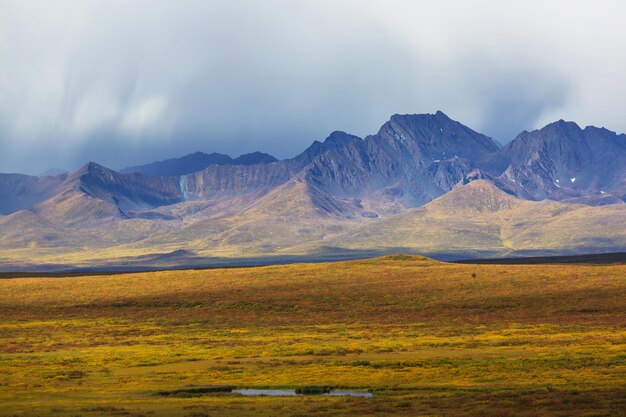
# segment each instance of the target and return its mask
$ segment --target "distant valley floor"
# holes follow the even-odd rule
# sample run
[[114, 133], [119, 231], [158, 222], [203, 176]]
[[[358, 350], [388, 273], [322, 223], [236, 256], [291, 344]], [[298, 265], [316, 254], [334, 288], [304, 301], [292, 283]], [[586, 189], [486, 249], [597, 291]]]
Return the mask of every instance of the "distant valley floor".
[[[244, 268], [302, 263], [320, 263], [357, 260], [365, 260], [387, 255], [401, 254], [400, 250], [386, 253], [362, 252], [355, 251], [350, 253], [337, 252], [326, 256], [312, 257], [305, 256], [254, 258], [207, 258], [194, 258], [192, 262], [182, 256], [179, 264], [174, 263], [169, 266], [142, 262], [142, 257], [138, 257], [135, 262], [129, 260], [120, 264], [111, 263], [106, 265], [79, 268], [68, 265], [45, 265], [15, 266], [10, 270], [11, 266], [5, 266], [6, 271], [0, 271], [0, 279], [4, 278], [66, 276], [81, 276], [87, 273], [99, 275], [112, 275], [127, 272], [142, 272], [191, 269], [197, 270], [227, 268]], [[576, 255], [534, 256], [520, 256], [513, 258], [487, 258], [457, 259], [463, 254], [456, 254], [452, 256], [448, 254], [435, 254], [430, 257], [437, 260], [463, 264], [524, 265], [551, 264], [626, 264], [626, 252], [611, 252]], [[171, 262], [175, 262], [176, 252], [167, 257]]]

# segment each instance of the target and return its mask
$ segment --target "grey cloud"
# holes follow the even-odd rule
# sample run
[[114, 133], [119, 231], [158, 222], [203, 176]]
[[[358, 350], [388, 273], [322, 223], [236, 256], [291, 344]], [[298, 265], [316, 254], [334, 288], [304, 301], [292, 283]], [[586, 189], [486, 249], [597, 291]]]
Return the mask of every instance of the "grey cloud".
[[[549, 69], [533, 67], [529, 64], [525, 67], [503, 68], [497, 64], [493, 65], [489, 68], [482, 68], [483, 76], [473, 80], [472, 85], [469, 89], [468, 101], [474, 101], [474, 105], [479, 107], [482, 118], [477, 123], [476, 128], [495, 138], [501, 143], [507, 143], [523, 130], [532, 130], [543, 115], [565, 104], [572, 88], [570, 84]], [[472, 68], [472, 72], [476, 74], [482, 71]], [[466, 67], [471, 68], [471, 64]]]
[[[115, 168], [200, 150], [237, 154], [258, 150], [288, 158], [337, 128], [363, 136], [374, 132], [392, 114], [444, 111], [454, 118], [505, 142], [517, 133], [555, 117], [586, 117], [580, 122], [615, 123], [613, 130], [626, 129], [626, 124], [619, 124], [619, 95], [604, 98], [614, 108], [608, 116], [587, 110], [580, 104], [593, 99], [593, 68], [559, 55], [570, 27], [558, 23], [552, 30], [538, 12], [552, 13], [552, 7], [530, 1], [507, 9], [496, 2], [470, 7], [465, 2], [347, 1], [185, 1], [112, 1], [50, 2], [25, 0], [0, 2], [0, 171], [40, 172], [53, 165], [72, 169], [91, 159]], [[581, 3], [568, 2], [574, 20], [588, 18]], [[520, 32], [521, 21], [538, 20], [533, 33]], [[596, 81], [600, 91], [607, 91], [606, 79]], [[612, 65], [626, 70], [626, 63], [619, 61]], [[621, 8], [620, 3], [607, 3], [607, 8]], [[599, 32], [600, 41], [614, 33]], [[491, 15], [480, 12], [490, 4]], [[492, 34], [511, 26], [511, 31]]]

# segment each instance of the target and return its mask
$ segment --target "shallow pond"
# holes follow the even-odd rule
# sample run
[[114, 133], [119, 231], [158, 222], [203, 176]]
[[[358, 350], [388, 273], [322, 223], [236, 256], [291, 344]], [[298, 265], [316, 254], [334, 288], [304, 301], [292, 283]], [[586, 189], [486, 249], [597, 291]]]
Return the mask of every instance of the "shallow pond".
[[366, 391], [344, 390], [331, 390], [330, 392], [318, 394], [298, 394], [294, 389], [290, 390], [286, 389], [233, 389], [232, 393], [248, 396], [306, 396], [310, 395], [333, 396], [346, 396], [368, 398], [374, 397], [372, 393]]

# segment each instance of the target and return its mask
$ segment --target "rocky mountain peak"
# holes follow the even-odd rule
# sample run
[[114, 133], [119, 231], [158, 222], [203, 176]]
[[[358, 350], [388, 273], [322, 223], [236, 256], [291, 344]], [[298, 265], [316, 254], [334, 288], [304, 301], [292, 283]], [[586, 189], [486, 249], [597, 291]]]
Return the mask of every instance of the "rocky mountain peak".
[[85, 164], [76, 170], [70, 173], [70, 177], [81, 177], [90, 174], [95, 174], [111, 171], [107, 168], [95, 162], [91, 161]]
[[403, 115], [395, 114], [381, 128], [377, 134], [370, 138], [387, 143], [390, 147], [399, 149], [403, 148], [413, 155], [414, 159], [446, 160], [456, 156], [472, 160], [477, 160], [499, 149], [498, 143], [491, 138], [481, 134], [458, 122], [451, 119], [439, 110], [436, 114], [411, 114]]
[[324, 144], [328, 146], [334, 145], [339, 147], [344, 146], [351, 142], [355, 140], [359, 140], [360, 138], [342, 131], [334, 131], [324, 140]]
[[619, 136], [609, 130], [593, 127], [582, 129], [574, 122], [559, 120], [540, 129], [521, 133], [514, 140], [493, 156], [491, 168], [497, 167], [493, 174], [500, 175], [519, 189], [518, 195], [533, 199], [551, 199], [558, 200], [578, 198], [591, 195], [608, 196], [611, 190], [616, 189], [626, 176], [626, 146]]
[[251, 153], [243, 154], [233, 160], [233, 165], [252, 165], [257, 164], [277, 162], [278, 160], [273, 156], [269, 154], [257, 151]]
[[303, 152], [294, 158], [300, 165], [305, 165], [313, 161], [318, 156], [332, 150], [340, 149], [355, 141], [360, 142], [362, 138], [340, 131], [334, 131], [322, 142], [316, 140]]
[[577, 123], [570, 121], [566, 121], [562, 119], [547, 125], [539, 131], [545, 138], [555, 140], [566, 138], [571, 140], [574, 139], [580, 140], [582, 136], [583, 131]]

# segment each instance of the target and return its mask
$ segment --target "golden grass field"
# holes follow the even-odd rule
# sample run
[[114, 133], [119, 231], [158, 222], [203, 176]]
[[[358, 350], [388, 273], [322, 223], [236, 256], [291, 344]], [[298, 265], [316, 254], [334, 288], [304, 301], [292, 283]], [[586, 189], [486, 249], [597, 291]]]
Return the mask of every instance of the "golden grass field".
[[[333, 416], [626, 416], [626, 265], [469, 265], [442, 263], [419, 257], [393, 256], [373, 260], [249, 268], [175, 271], [61, 278], [17, 278], [0, 280], [0, 416]], [[226, 384], [249, 388], [318, 385], [371, 389], [374, 398], [304, 396], [292, 398], [244, 397], [233, 394], [160, 397], [157, 392]]]

